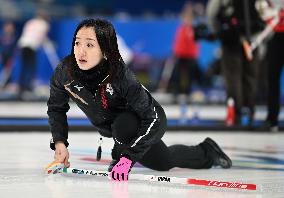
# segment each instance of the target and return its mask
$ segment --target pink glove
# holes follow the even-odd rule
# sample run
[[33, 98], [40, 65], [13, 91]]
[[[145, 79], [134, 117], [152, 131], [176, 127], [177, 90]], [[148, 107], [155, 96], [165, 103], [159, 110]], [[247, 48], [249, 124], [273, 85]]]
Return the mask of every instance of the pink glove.
[[112, 167], [111, 176], [112, 180], [125, 181], [129, 180], [128, 179], [128, 175], [130, 171], [132, 163], [133, 162], [125, 157], [121, 157], [119, 161], [115, 164], [113, 168]]

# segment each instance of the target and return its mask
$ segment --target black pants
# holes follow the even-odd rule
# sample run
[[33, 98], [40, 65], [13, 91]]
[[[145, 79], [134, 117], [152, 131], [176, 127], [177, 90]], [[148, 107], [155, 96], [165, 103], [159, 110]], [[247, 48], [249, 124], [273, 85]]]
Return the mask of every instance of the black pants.
[[[141, 163], [144, 166], [151, 169], [161, 171], [166, 171], [174, 167], [187, 168], [198, 169], [207, 168], [211, 168], [213, 164], [213, 160], [210, 156], [210, 150], [206, 148], [206, 145], [201, 144], [194, 146], [180, 145], [176, 145], [168, 146], [160, 139], [157, 143], [153, 144], [143, 157], [142, 159], [137, 162]], [[113, 133], [113, 137], [126, 144], [130, 142], [133, 138], [137, 136], [137, 130], [139, 126], [139, 119], [135, 113], [130, 112], [126, 112], [119, 115], [114, 121], [112, 129]], [[166, 130], [166, 117], [164, 112], [162, 108], [157, 108], [158, 114], [161, 120], [161, 126], [158, 130]], [[113, 159], [119, 159], [120, 153], [124, 149], [122, 145], [115, 144], [112, 151], [112, 155]]]
[[223, 45], [222, 48], [223, 55], [222, 56], [221, 63], [222, 71], [224, 76], [226, 88], [227, 95], [228, 99], [230, 97], [234, 99], [236, 116], [236, 122], [239, 123], [241, 119], [242, 107], [247, 107], [250, 111], [250, 119], [254, 118], [253, 117], [255, 105], [255, 100], [257, 77], [257, 64], [256, 66], [258, 56], [256, 54], [251, 62], [247, 61], [244, 55], [243, 49], [242, 49], [241, 45], [231, 46], [227, 46]]
[[191, 92], [192, 84], [195, 80], [200, 83], [201, 81], [201, 72], [195, 59], [175, 57], [175, 63], [172, 78], [171, 76], [170, 89], [172, 89], [175, 95], [176, 94], [187, 94]]
[[283, 54], [284, 48], [284, 33], [275, 33], [275, 34], [268, 44], [267, 54], [268, 66], [268, 110], [267, 121], [269, 121], [274, 127], [274, 125], [278, 125], [278, 117], [280, 109], [280, 93], [281, 78], [282, 70], [284, 62], [284, 58]]
[[20, 93], [27, 90], [32, 90], [32, 84], [35, 76], [36, 68], [36, 52], [34, 49], [27, 47], [25, 47], [21, 49], [22, 63], [20, 71], [20, 80], [19, 78]]

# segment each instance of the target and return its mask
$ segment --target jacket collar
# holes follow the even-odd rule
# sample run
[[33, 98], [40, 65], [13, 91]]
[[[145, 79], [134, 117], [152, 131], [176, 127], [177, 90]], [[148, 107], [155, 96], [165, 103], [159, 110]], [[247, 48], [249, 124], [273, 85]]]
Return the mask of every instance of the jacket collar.
[[[82, 83], [79, 82], [81, 81], [76, 80], [72, 80], [72, 81], [64, 85], [66, 87], [67, 87], [73, 91], [77, 93], [80, 92], [85, 91], [85, 90], [89, 92]], [[99, 86], [105, 83], [106, 79], [107, 80], [109, 76], [108, 74], [99, 84]]]
[[[81, 102], [88, 105], [89, 101], [93, 100], [93, 94], [87, 89], [77, 80], [72, 80], [72, 81], [64, 85], [65, 90], [66, 90], [74, 97], [80, 100], [81, 100]], [[99, 85], [99, 86], [103, 84], [107, 79], [109, 76], [108, 74], [101, 82]]]

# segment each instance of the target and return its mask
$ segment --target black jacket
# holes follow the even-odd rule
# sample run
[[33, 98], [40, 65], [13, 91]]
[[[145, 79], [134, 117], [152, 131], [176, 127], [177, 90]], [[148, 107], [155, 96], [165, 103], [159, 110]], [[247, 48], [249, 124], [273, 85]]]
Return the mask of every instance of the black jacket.
[[[149, 150], [150, 146], [160, 140], [165, 131], [160, 129], [166, 126], [161, 126], [160, 113], [157, 113], [157, 108], [162, 109], [160, 105], [156, 102], [147, 90], [136, 79], [133, 73], [125, 64], [121, 63], [120, 68], [113, 79], [112, 83], [106, 83], [106, 80], [100, 83], [97, 90], [93, 93], [84, 87], [78, 80], [72, 79], [68, 73], [68, 65], [64, 65], [61, 62], [56, 69], [50, 81], [50, 97], [48, 101], [48, 112], [50, 129], [53, 137], [50, 145], [51, 149], [55, 150], [54, 143], [57, 141], [63, 141], [67, 147], [68, 145], [68, 126], [66, 113], [69, 109], [69, 98], [71, 98], [86, 115], [102, 136], [108, 137], [112, 137], [111, 125], [118, 114], [124, 111], [134, 111], [141, 118], [141, 125], [137, 134], [137, 137], [128, 145], [126, 150], [122, 154], [129, 156], [132, 160], [137, 161]], [[160, 110], [159, 112], [165, 112]]]
[[[256, 34], [264, 29], [266, 24], [261, 18], [259, 13], [256, 9], [255, 5], [258, 0], [208, 0], [207, 7], [206, 11], [208, 20], [208, 24], [212, 32], [218, 36], [222, 44], [231, 47], [239, 47], [242, 43], [240, 42], [242, 38], [251, 39], [250, 37]], [[245, 10], [245, 6], [248, 12], [246, 16]], [[250, 23], [247, 23], [249, 18]], [[252, 35], [248, 35], [249, 32]]]

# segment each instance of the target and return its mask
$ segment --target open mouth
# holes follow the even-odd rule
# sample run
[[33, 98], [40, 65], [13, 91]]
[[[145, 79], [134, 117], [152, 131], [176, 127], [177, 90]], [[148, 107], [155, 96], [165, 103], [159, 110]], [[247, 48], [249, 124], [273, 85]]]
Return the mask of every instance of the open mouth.
[[79, 59], [79, 63], [82, 64], [88, 63], [87, 62], [87, 60], [83, 59]]

